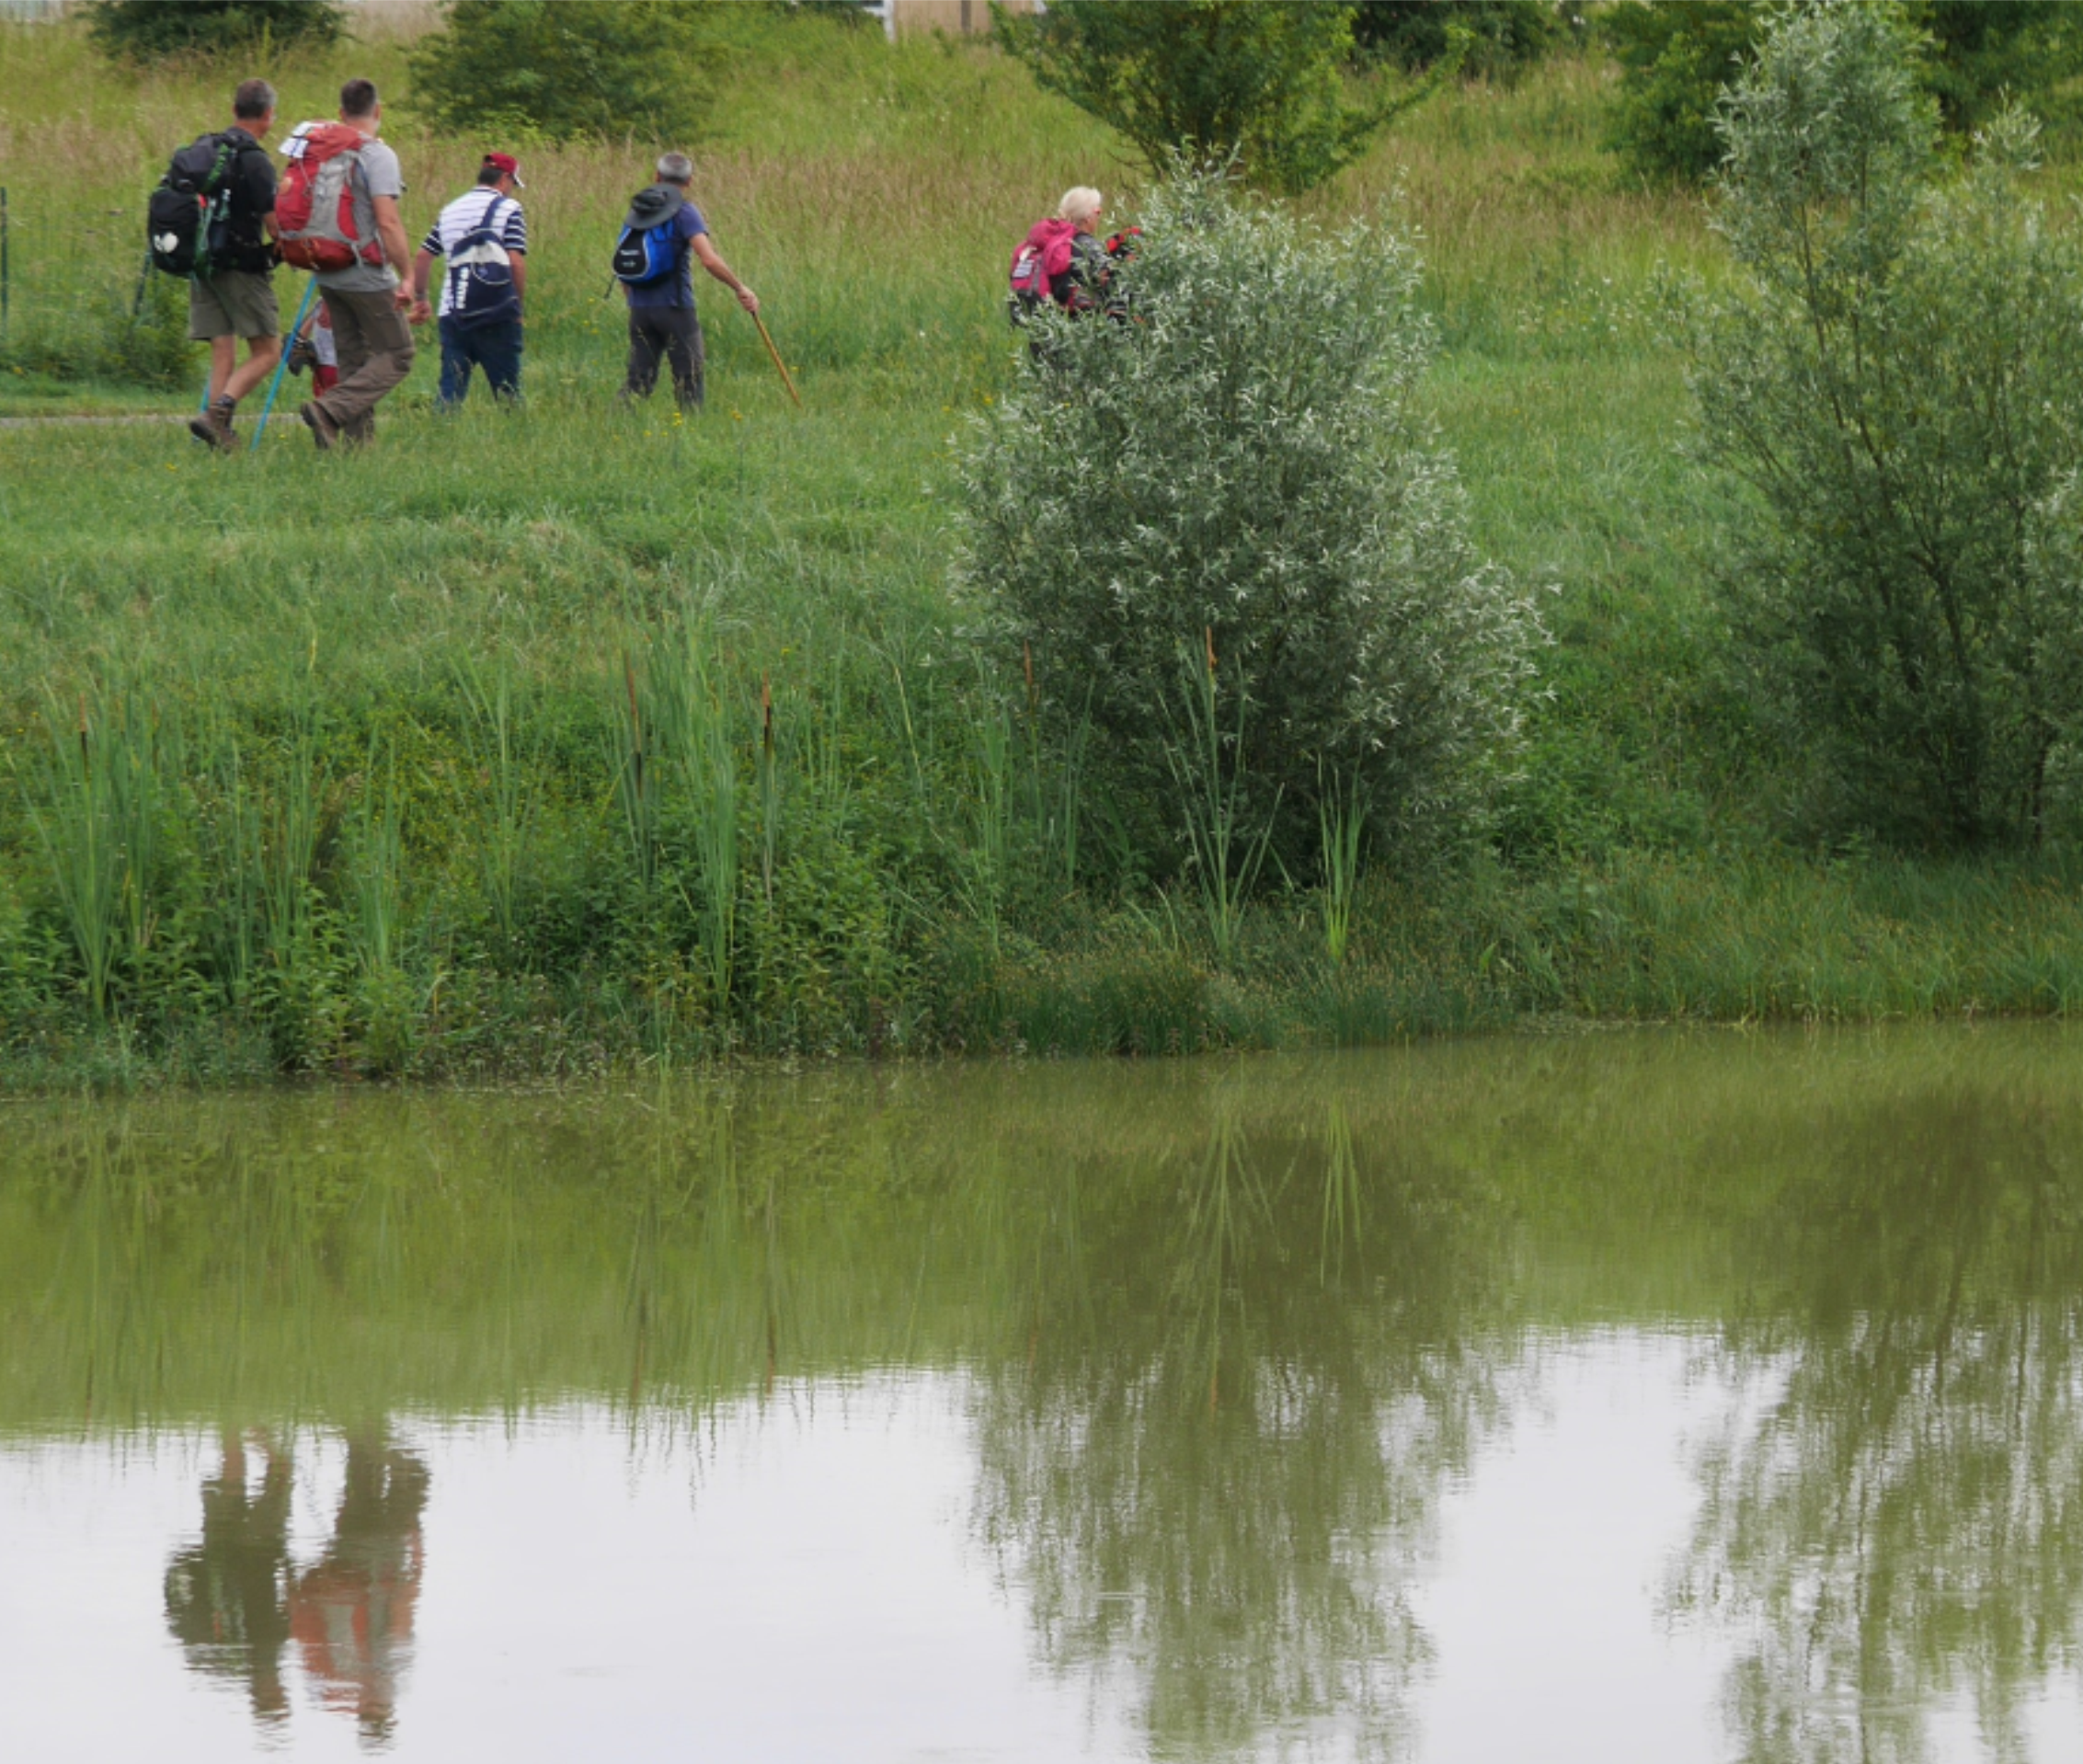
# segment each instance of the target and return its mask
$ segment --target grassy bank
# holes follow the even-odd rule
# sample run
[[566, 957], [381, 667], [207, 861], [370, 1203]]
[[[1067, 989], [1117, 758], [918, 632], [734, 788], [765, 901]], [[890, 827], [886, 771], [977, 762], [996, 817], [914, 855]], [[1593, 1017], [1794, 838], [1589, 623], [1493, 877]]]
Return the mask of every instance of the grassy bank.
[[[638, 1059], [981, 1049], [1142, 1050], [1356, 1040], [1560, 1017], [1818, 1017], [2067, 1010], [2083, 976], [2074, 887], [2059, 854], [2030, 866], [1927, 865], [1787, 842], [1789, 784], [1726, 686], [1703, 585], [1714, 564], [1714, 494], [1673, 447], [1688, 408], [1678, 364], [1658, 341], [1651, 287], [1659, 264], [1715, 268], [1694, 201], [1625, 187], [1598, 151], [1602, 70], [1565, 60], [1515, 89], [1449, 94], [1309, 205], [1326, 218], [1394, 205], [1423, 232], [1443, 348], [1431, 392], [1488, 552], [1555, 593], [1529, 750], [1488, 845], [1449, 873], [1407, 874], [1385, 853], [1358, 885], [1351, 947], [1333, 963], [1312, 894], [1267, 889], [1221, 965], [1192, 889], [1151, 885], [1115, 851], [1074, 759], [1037, 744], [1019, 659], [980, 649], [950, 590], [950, 441], [1015, 371], [996, 294], [1009, 242], [1069, 182], [1122, 183], [1101, 132], [984, 48], [883, 41], [812, 18], [746, 32], [696, 165], [721, 248], [761, 293], [807, 400], [789, 407], [749, 325], [711, 301], [711, 409], [700, 421], [611, 407], [623, 349], [603, 260], [644, 153], [600, 146], [532, 153], [526, 170], [534, 258], [525, 410], [431, 413], [432, 341], [368, 454], [316, 461], [293, 420], [249, 457], [208, 459], [175, 427], [0, 430], [0, 1071], [11, 1083], [278, 1072], [567, 1071]], [[189, 68], [112, 74], [65, 29], [6, 31], [0, 74], [7, 180], [30, 208], [58, 206], [90, 138], [109, 202], [138, 203], [169, 143], [215, 120], [221, 80]], [[402, 113], [385, 122], [408, 170], [408, 230], [464, 183], [483, 142], [433, 139]], [[275, 69], [286, 118], [322, 113], [343, 72], [399, 74], [395, 43]]]

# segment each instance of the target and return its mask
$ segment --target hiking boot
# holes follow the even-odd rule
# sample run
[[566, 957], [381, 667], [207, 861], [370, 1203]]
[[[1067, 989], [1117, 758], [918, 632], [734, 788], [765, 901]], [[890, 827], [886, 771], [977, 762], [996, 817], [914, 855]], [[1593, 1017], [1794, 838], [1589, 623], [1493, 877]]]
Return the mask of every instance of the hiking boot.
[[318, 451], [329, 451], [340, 435], [340, 427], [322, 407], [315, 403], [307, 403], [300, 408], [299, 417], [311, 430]]
[[300, 334], [292, 338], [285, 356], [285, 370], [291, 376], [300, 375], [317, 361], [316, 349], [307, 337]]
[[196, 439], [219, 451], [232, 451], [235, 444], [233, 420], [236, 403], [230, 398], [220, 396], [209, 404], [204, 411], [189, 420], [188, 429]]

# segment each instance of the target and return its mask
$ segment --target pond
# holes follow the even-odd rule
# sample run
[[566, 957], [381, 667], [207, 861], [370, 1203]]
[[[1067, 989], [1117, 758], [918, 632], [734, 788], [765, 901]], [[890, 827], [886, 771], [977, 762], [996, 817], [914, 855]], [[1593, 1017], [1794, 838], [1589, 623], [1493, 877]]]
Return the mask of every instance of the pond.
[[351, 1091], [0, 1105], [0, 1751], [8, 1759], [416, 1758], [1745, 1760], [2083, 1758], [2083, 1035], [2004, 1025], [1832, 1034], [1630, 1033], [1253, 1060], [875, 1069], [491, 1094]]

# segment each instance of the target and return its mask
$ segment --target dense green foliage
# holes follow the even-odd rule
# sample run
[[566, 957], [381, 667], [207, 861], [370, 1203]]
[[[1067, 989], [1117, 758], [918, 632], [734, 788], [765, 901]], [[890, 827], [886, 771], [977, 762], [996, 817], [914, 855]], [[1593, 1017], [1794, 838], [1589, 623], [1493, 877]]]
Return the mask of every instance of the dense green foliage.
[[1620, 84], [1613, 104], [1610, 143], [1635, 169], [1653, 175], [1699, 178], [1719, 163], [1722, 145], [1716, 129], [1716, 108], [1722, 91], [1741, 72], [1761, 28], [1763, 7], [1758, 0], [1625, 0], [1598, 16], [1598, 27], [1620, 68]]
[[1928, 40], [1920, 77], [1925, 89], [1939, 99], [1946, 126], [1960, 132], [1980, 127], [2008, 104], [2044, 105], [2054, 99], [2057, 87], [2083, 65], [2083, 36], [2075, 8], [2064, 0], [1908, 0], [1904, 15]]
[[1420, 266], [1406, 239], [1363, 224], [1318, 239], [1286, 214], [1232, 200], [1218, 179], [1190, 177], [1152, 194], [1140, 251], [1116, 280], [1127, 323], [1052, 315], [1028, 381], [979, 427], [966, 467], [968, 578], [1024, 654], [1056, 723], [1082, 744], [1093, 795], [1122, 823], [1119, 836], [1142, 867], [1165, 874], [1161, 838], [1210, 864], [1208, 803], [1220, 801], [1244, 851], [1271, 830], [1273, 853], [1292, 875], [1310, 872], [1321, 811], [1355, 796], [1387, 852], [1441, 846], [1467, 829], [1511, 749], [1539, 624], [1526, 599], [1474, 554], [1455, 475], [1416, 400], [1432, 338], [1413, 304]]
[[1463, 73], [1482, 77], [1510, 79], [1539, 61], [1558, 44], [1579, 8], [1548, 0], [1355, 0], [1354, 43], [1363, 56], [1384, 56], [1409, 72], [1424, 71], [1457, 53]]
[[172, 54], [249, 52], [264, 43], [279, 47], [332, 45], [345, 33], [346, 13], [339, 0], [91, 0], [86, 9], [93, 40], [108, 54], [141, 63]]
[[704, 60], [710, 0], [620, 0], [614, 5], [568, 5], [556, 0], [454, 0], [444, 8], [444, 28], [420, 40], [410, 57], [413, 103], [441, 128], [555, 141], [588, 135], [612, 139], [633, 133], [648, 142], [670, 146], [694, 138], [713, 95], [715, 69]]
[[1268, 189], [1293, 192], [1319, 183], [1360, 155], [1371, 138], [1411, 101], [1409, 95], [1358, 104], [1349, 100], [1341, 73], [1353, 50], [1353, 8], [1325, 1], [1268, 6], [1254, 0], [1146, 0], [1131, 6], [1106, 0], [1062, 0], [1043, 13], [998, 16], [998, 37], [1029, 68], [1044, 89], [1060, 94], [1117, 130], [1157, 173], [1180, 155], [1196, 164], [1235, 164]]
[[[1635, 169], [1650, 175], [1700, 178], [1720, 164], [1722, 144], [1715, 124], [1720, 96], [1745, 71], [1777, 15], [1803, 7], [1775, 0], [1623, 0], [1599, 15], [1599, 29], [1619, 65], [1621, 79], [1613, 111], [1611, 142]], [[1916, 35], [1918, 84], [1939, 102], [1946, 127], [1960, 132], [1979, 127], [2007, 103], [2043, 104], [2078, 66], [2083, 44], [2074, 9], [2060, 0], [1883, 0], [1883, 9]]]
[[1937, 182], [1935, 107], [1917, 91], [1915, 42], [1900, 20], [1881, 8], [1834, 6], [1782, 15], [1730, 100], [1719, 224], [1745, 276], [1710, 310], [1693, 343], [1706, 452], [1752, 484], [1763, 506], [1732, 538], [1734, 618], [1754, 666], [1753, 693], [1815, 768], [1808, 810], [1823, 828], [1860, 827], [1900, 842], [1962, 846], [2039, 839], [2067, 805], [2048, 796], [2056, 753], [2075, 738], [2073, 684], [2083, 641], [2083, 598], [2028, 579], [2033, 507], [2083, 459], [2083, 253], [2020, 193], [2017, 169], [2031, 147], [2031, 128], [2013, 116], [1991, 130], [1965, 178]]

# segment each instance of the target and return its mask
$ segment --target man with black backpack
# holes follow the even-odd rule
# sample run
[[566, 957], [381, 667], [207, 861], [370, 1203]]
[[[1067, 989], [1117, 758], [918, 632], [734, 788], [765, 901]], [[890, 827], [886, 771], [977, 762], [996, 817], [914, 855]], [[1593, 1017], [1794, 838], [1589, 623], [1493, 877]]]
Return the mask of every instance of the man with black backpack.
[[422, 243], [412, 268], [412, 323], [423, 323], [430, 314], [428, 292], [430, 269], [437, 257], [447, 260], [438, 312], [441, 362], [439, 399], [443, 407], [458, 407], [464, 399], [473, 365], [481, 367], [491, 393], [501, 399], [518, 399], [523, 340], [522, 324], [527, 234], [521, 205], [511, 193], [523, 186], [514, 156], [494, 151], [484, 155], [475, 187], [444, 207]]
[[692, 162], [683, 154], [667, 153], [657, 163], [658, 182], [634, 198], [612, 258], [613, 274], [624, 283], [629, 315], [630, 351], [623, 400], [649, 395], [656, 385], [661, 354], [670, 363], [678, 402], [682, 409], [700, 410], [704, 395], [704, 346], [694, 302], [691, 258], [698, 258], [708, 273], [730, 288], [746, 312], [757, 315], [760, 303], [715, 250], [705, 221], [686, 192], [692, 178]]
[[[209, 388], [204, 408], [189, 424], [191, 433], [213, 449], [229, 450], [234, 444], [234, 418], [238, 401], [272, 372], [280, 353], [280, 314], [271, 278], [277, 257], [271, 241], [276, 192], [275, 170], [259, 140], [272, 126], [277, 97], [270, 84], [257, 78], [240, 83], [234, 96], [234, 125], [220, 133], [206, 134], [177, 153], [147, 211], [153, 257], [159, 269], [189, 280], [189, 338], [211, 345]], [[237, 363], [237, 343], [246, 340], [247, 361]]]

